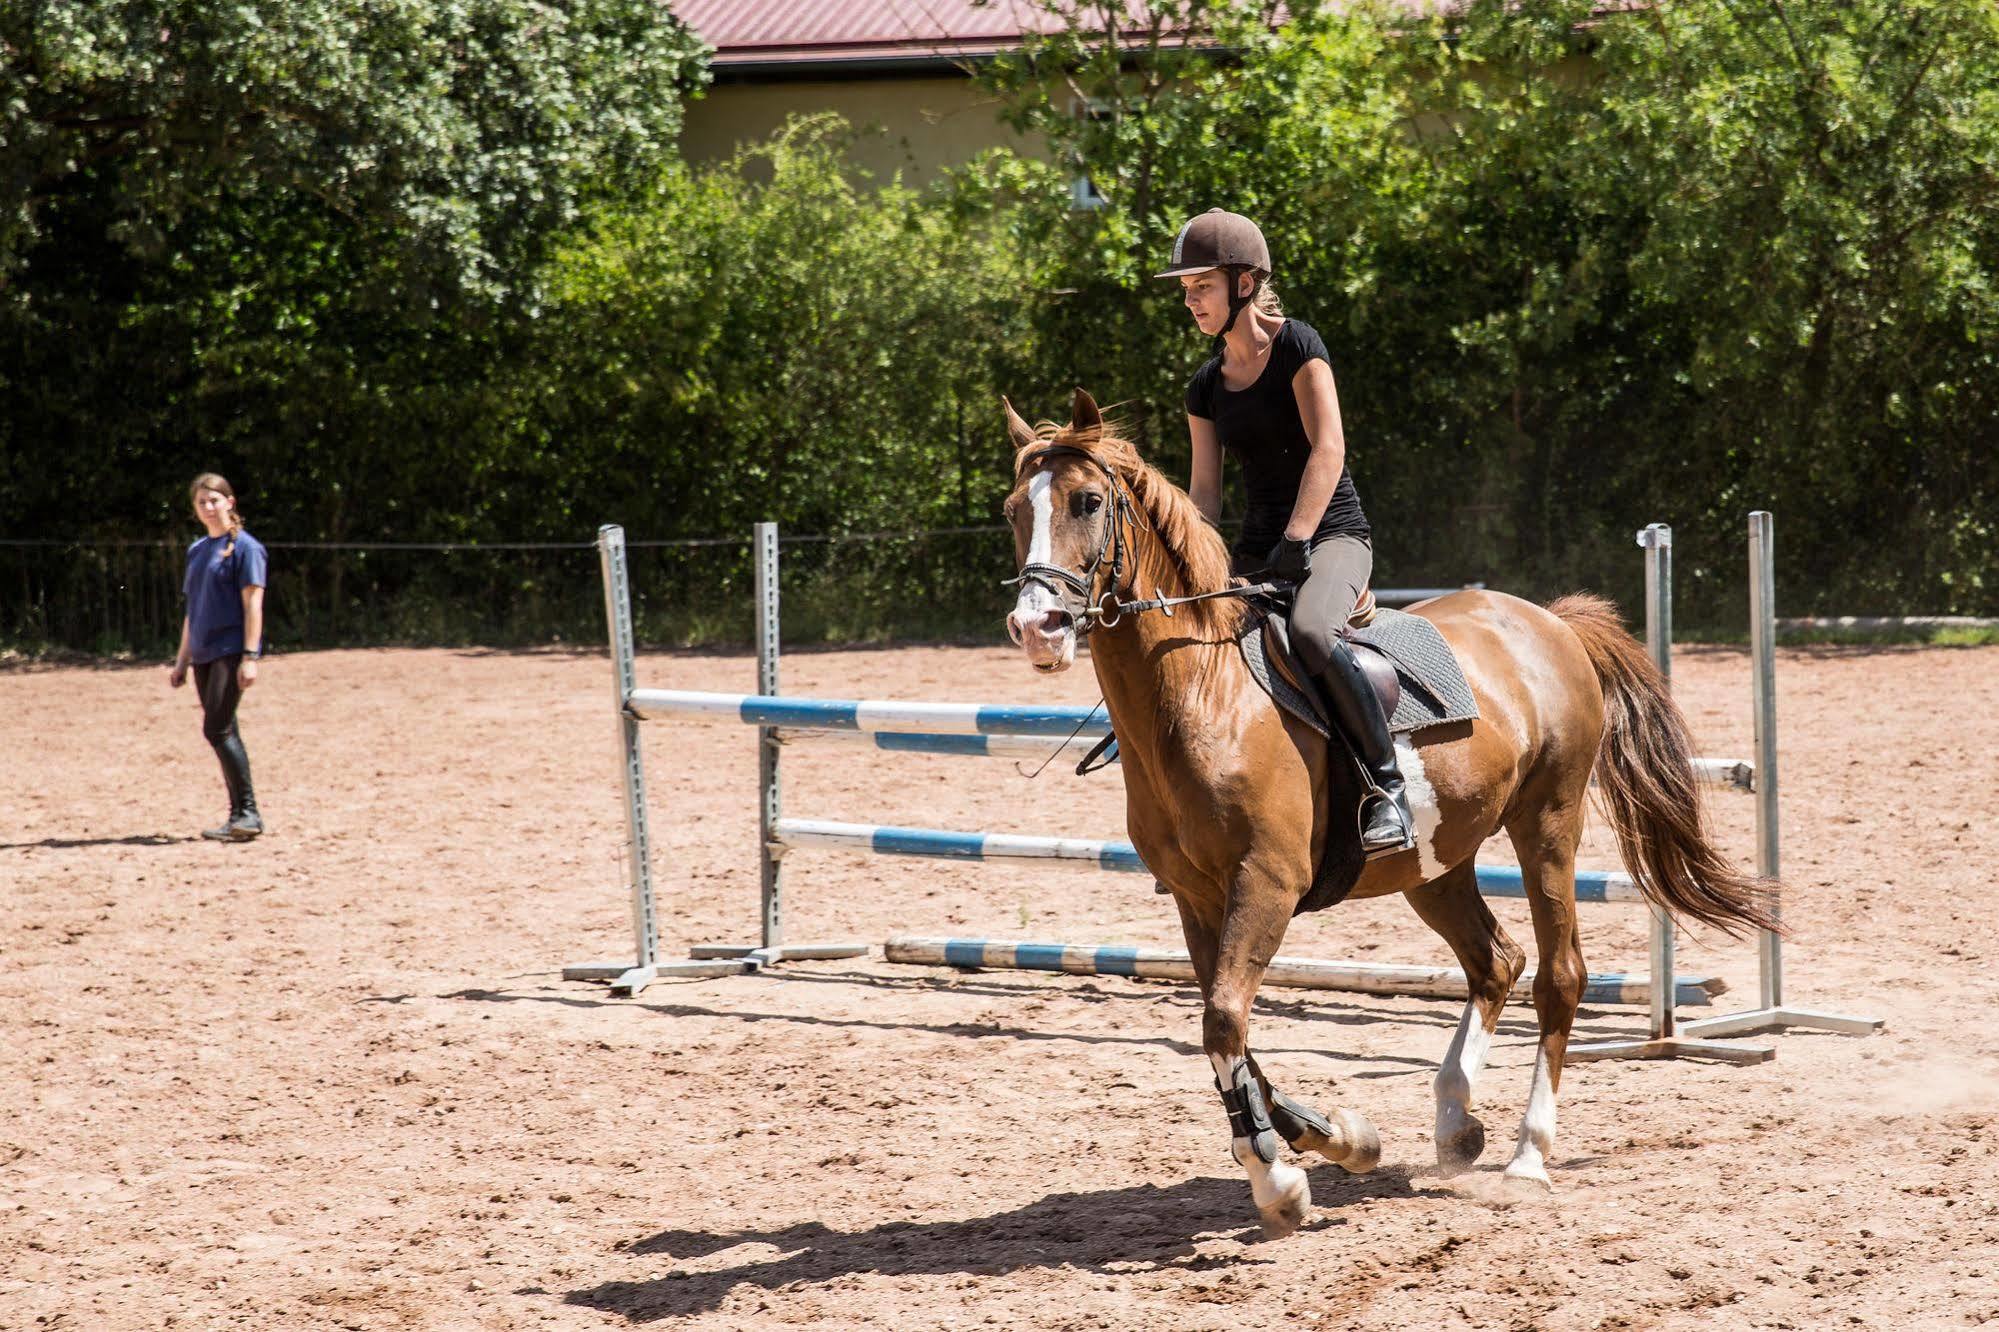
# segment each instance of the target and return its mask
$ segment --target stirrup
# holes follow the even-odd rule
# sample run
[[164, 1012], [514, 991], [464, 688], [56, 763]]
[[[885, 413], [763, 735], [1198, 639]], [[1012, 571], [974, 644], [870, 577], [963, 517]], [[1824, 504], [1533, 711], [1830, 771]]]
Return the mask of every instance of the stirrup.
[[[1378, 787], [1363, 794], [1356, 813], [1358, 833], [1364, 859], [1370, 861], [1414, 849], [1416, 845], [1416, 833], [1412, 817], [1405, 809], [1403, 804]], [[1370, 805], [1376, 801], [1387, 802], [1401, 828], [1401, 837], [1394, 843], [1382, 842], [1371, 845], [1366, 841], [1367, 815]]]

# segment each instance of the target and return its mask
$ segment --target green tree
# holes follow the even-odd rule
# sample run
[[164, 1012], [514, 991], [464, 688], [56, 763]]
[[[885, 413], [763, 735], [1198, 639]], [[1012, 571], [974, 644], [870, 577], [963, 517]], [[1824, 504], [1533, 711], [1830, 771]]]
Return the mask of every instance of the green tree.
[[876, 187], [850, 179], [839, 152], [845, 126], [825, 118], [801, 121], [730, 163], [668, 172], [656, 194], [639, 204], [606, 209], [552, 270], [554, 297], [543, 340], [550, 381], [548, 442], [571, 441], [549, 485], [658, 536], [735, 533], [764, 518], [813, 534], [989, 522], [997, 510], [992, 485], [1005, 474], [1004, 449], [992, 444], [1003, 368], [1023, 353], [1022, 277], [1001, 236], [893, 182]]
[[[1425, 104], [1453, 108], [1425, 137], [1437, 184], [1424, 245], [1462, 279], [1441, 289], [1470, 373], [1458, 391], [1470, 433], [1490, 441], [1520, 484], [1509, 506], [1523, 563], [1579, 578], [1646, 515], [1670, 519], [1693, 536], [1691, 572], [1739, 615], [1741, 513], [1766, 506], [1779, 513], [1788, 595], [1852, 611], [1989, 607], [1999, 589], [1993, 552], [1998, 311], [1991, 288], [1999, 247], [1991, 203], [1999, 175], [1999, 12], [1993, 5], [1872, 0], [1833, 6], [1769, 0], [1695, 0], [1592, 21], [1577, 3], [1511, 7], [1479, 0], [1436, 42], [1411, 44], [1412, 84]], [[1576, 543], [1576, 518], [1595, 518], [1603, 538]]]
[[[1282, 25], [1262, 6], [1225, 0], [1160, 0], [1120, 26], [1106, 7], [1056, 8], [1067, 27], [988, 75], [1017, 120], [1054, 146], [1055, 172], [1001, 156], [986, 162], [968, 198], [1016, 199], [1044, 288], [1074, 293], [1039, 320], [1044, 379], [1133, 398], [1147, 444], [1177, 463], [1179, 385], [1201, 353], [1148, 271], [1182, 216], [1217, 203], [1255, 215], [1269, 233], [1287, 306], [1320, 327], [1334, 353], [1353, 455], [1389, 577], [1488, 576], [1530, 593], [1619, 580], [1633, 526], [1660, 517], [1682, 527], [1698, 614], [1739, 616], [1740, 514], [1757, 505], [1780, 511], [1788, 595], [1853, 609], [1990, 607], [1999, 591], [1994, 294], [1999, 24], [1990, 1], [1878, 0], [1808, 6], [1777, 0], [1696, 0], [1605, 14], [1588, 0], [1478, 0], [1426, 22], [1381, 9], [1293, 5]], [[1071, 163], [1095, 182], [1104, 206], [1075, 210], [1061, 176]]]
[[359, 534], [349, 498], [357, 485], [377, 485], [374, 531], [425, 536], [478, 510], [465, 496], [491, 397], [486, 379], [534, 310], [540, 262], [588, 201], [641, 189], [671, 156], [681, 97], [705, 80], [704, 56], [692, 34], [647, 0], [450, 0], [327, 0], [281, 3], [35, 1], [0, 5], [0, 170], [9, 184], [0, 217], [0, 526], [74, 533], [98, 513], [116, 530], [177, 507], [177, 480], [202, 465], [235, 469], [262, 513], [298, 534]]

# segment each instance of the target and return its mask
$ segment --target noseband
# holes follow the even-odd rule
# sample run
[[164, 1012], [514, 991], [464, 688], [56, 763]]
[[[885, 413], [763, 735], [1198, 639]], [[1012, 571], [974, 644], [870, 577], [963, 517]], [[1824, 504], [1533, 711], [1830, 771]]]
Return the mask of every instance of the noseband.
[[[1135, 512], [1129, 495], [1109, 467], [1088, 450], [1069, 445], [1052, 445], [1034, 452], [1023, 464], [1023, 472], [1055, 456], [1070, 455], [1083, 458], [1102, 472], [1108, 484], [1110, 499], [1107, 520], [1090, 561], [1080, 573], [1061, 566], [1040, 562], [1025, 563], [1016, 578], [1002, 581], [1006, 587], [1033, 584], [1044, 587], [1058, 599], [1075, 624], [1079, 639], [1095, 627], [1113, 628], [1121, 619], [1126, 551], [1124, 528]], [[1099, 589], [1097, 574], [1108, 556], [1110, 563], [1109, 576]], [[1112, 610], [1104, 610], [1105, 600], [1112, 601]]]

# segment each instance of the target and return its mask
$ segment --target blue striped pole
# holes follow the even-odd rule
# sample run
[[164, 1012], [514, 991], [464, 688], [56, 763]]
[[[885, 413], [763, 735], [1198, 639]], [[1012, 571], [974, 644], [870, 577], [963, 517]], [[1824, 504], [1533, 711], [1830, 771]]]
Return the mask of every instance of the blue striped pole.
[[1080, 735], [1070, 738], [1009, 734], [931, 734], [911, 732], [851, 732], [785, 728], [778, 733], [785, 743], [827, 739], [866, 743], [881, 751], [927, 753], [968, 756], [1044, 758], [1055, 754], [1079, 759], [1098, 743], [1101, 737]]
[[830, 700], [791, 696], [764, 696], [634, 688], [627, 696], [627, 708], [637, 717], [647, 720], [677, 714], [729, 716], [747, 724], [839, 731], [1051, 736], [1066, 737], [1073, 733], [1100, 737], [1111, 730], [1102, 710], [1071, 706], [969, 704], [887, 700]]
[[[1033, 859], [1076, 863], [1100, 869], [1136, 873], [1147, 872], [1134, 847], [1126, 841], [958, 831], [787, 818], [775, 825], [774, 841], [788, 848], [815, 847], [881, 854], [975, 861]], [[1592, 902], [1638, 902], [1644, 900], [1627, 874], [1581, 869], [1576, 874], [1576, 900]], [[1525, 898], [1522, 873], [1516, 866], [1478, 866], [1478, 883], [1486, 897]]]
[[[1045, 754], [1049, 747], [1032, 743], [1036, 737], [1062, 738], [1070, 748], [1085, 749], [1112, 729], [1103, 709], [1068, 705], [1014, 705], [886, 700], [835, 700], [804, 697], [635, 688], [627, 696], [627, 711], [643, 721], [678, 715], [722, 716], [755, 726], [782, 727], [784, 740], [825, 739], [854, 741], [871, 736], [877, 749], [981, 756]], [[1748, 790], [1753, 786], [1753, 765], [1744, 759], [1695, 759], [1696, 776], [1706, 784]]]
[[1111, 871], [1146, 873], [1145, 867], [1130, 843], [1120, 841], [942, 830], [787, 818], [778, 822], [773, 839], [786, 848], [818, 847], [878, 854], [975, 861], [1016, 859], [1051, 860]]
[[[1190, 959], [1184, 951], [1120, 945], [1087, 945], [945, 937], [893, 936], [885, 943], [885, 960], [902, 964], [1127, 976], [1191, 982], [1197, 979]], [[1458, 968], [1391, 965], [1277, 956], [1265, 971], [1263, 983], [1288, 987], [1462, 999], [1469, 993], [1464, 972]], [[1646, 1004], [1651, 996], [1648, 976], [1607, 973], [1589, 975], [1582, 1002], [1593, 1005]], [[1706, 1006], [1727, 987], [1719, 977], [1676, 977], [1676, 999], [1682, 1006]], [[1516, 983], [1509, 997], [1520, 1000], [1530, 996], [1534, 975], [1530, 969]]]

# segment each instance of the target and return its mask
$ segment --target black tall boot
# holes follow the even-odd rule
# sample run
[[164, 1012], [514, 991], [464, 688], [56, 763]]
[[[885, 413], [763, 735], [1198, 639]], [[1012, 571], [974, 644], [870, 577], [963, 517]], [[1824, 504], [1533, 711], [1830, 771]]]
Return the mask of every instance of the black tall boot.
[[230, 801], [229, 817], [221, 827], [204, 830], [202, 836], [213, 840], [243, 841], [255, 838], [264, 830], [257, 810], [246, 751], [233, 722], [226, 731], [210, 740], [222, 768]]
[[246, 753], [243, 760], [241, 793], [228, 825], [234, 840], [248, 840], [259, 836], [264, 830], [250, 778]]
[[1369, 859], [1410, 849], [1415, 845], [1414, 822], [1409, 807], [1390, 732], [1379, 699], [1345, 641], [1335, 638], [1331, 644], [1331, 659], [1316, 679], [1324, 695], [1334, 706], [1338, 723], [1348, 738], [1371, 789], [1363, 797], [1359, 819], [1363, 855]]

